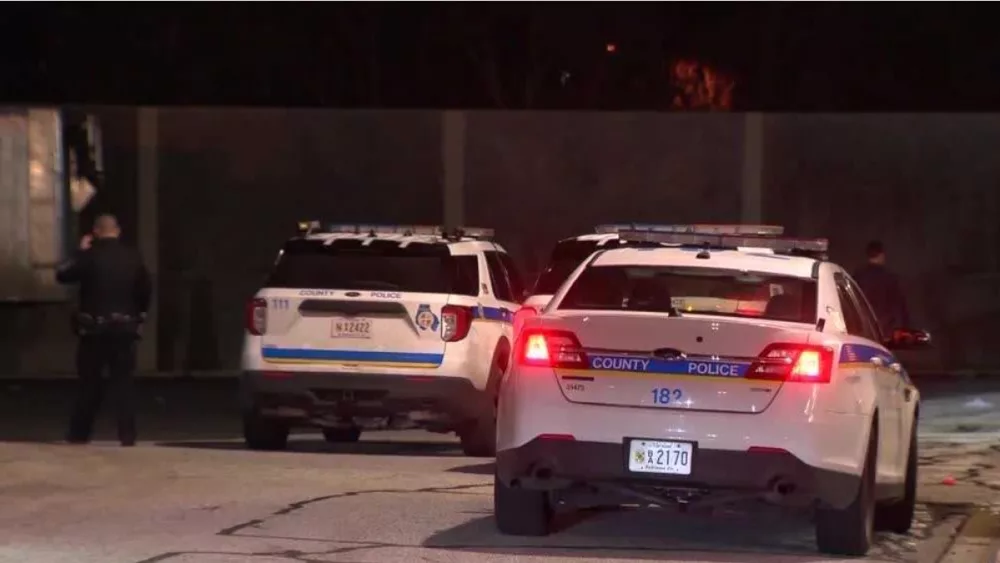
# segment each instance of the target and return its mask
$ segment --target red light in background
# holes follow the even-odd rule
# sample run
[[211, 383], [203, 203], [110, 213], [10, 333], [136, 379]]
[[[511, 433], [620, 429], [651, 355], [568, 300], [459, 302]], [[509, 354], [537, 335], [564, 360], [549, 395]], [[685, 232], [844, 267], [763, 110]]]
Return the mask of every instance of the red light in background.
[[606, 46], [606, 50], [608, 53], [612, 53], [616, 52], [617, 48], [616, 44], [612, 43], [607, 43]]

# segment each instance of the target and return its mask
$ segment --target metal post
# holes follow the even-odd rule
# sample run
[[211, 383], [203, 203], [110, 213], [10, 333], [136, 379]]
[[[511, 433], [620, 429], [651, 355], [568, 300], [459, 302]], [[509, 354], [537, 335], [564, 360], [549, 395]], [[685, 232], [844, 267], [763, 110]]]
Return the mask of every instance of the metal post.
[[444, 111], [442, 115], [442, 148], [444, 224], [449, 227], [461, 226], [464, 222], [465, 136], [466, 122], [465, 111]]
[[137, 143], [138, 150], [137, 175], [137, 206], [138, 210], [137, 233], [138, 246], [153, 281], [154, 297], [144, 329], [143, 339], [138, 349], [138, 368], [140, 372], [153, 372], [157, 370], [158, 353], [157, 338], [158, 318], [156, 313], [159, 287], [158, 280], [158, 260], [159, 256], [158, 241], [158, 108], [143, 107], [138, 110]]
[[742, 195], [741, 218], [743, 223], [758, 224], [763, 221], [762, 215], [763, 151], [764, 140], [763, 135], [764, 126], [762, 113], [747, 113], [744, 120], [743, 164], [742, 171]]

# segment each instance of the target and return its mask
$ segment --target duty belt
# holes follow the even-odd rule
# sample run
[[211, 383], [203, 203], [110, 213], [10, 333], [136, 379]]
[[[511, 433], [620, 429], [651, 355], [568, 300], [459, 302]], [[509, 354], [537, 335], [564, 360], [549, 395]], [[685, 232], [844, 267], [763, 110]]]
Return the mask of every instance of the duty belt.
[[94, 315], [87, 313], [79, 312], [74, 316], [73, 323], [75, 332], [79, 335], [83, 335], [101, 333], [112, 331], [137, 332], [142, 321], [141, 317], [127, 314], [115, 313], [103, 315]]

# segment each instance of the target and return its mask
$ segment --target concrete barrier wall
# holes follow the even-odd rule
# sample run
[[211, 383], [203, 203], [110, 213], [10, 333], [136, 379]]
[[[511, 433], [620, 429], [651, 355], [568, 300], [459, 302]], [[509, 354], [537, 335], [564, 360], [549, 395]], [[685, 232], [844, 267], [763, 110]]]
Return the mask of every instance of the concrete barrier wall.
[[[439, 223], [444, 217], [441, 113], [217, 108], [207, 109], [161, 109], [159, 120], [159, 364], [166, 370], [231, 369], [237, 367], [244, 300], [252, 294], [296, 220], [313, 216], [348, 221]], [[1000, 235], [996, 189], [1000, 167], [992, 153], [1000, 136], [1000, 115], [776, 115], [764, 119], [763, 219], [784, 224], [796, 234], [830, 236], [836, 261], [856, 265], [868, 238], [882, 238], [890, 250], [890, 261], [905, 279], [916, 318], [935, 332], [940, 349], [917, 359], [929, 367], [1000, 367], [1000, 349], [995, 347], [1000, 291], [996, 276]], [[729, 222], [740, 220], [744, 118], [738, 115], [545, 112], [541, 113], [468, 112], [465, 130], [464, 221], [497, 228], [499, 239], [530, 272], [540, 267], [555, 240], [612, 220]], [[0, 345], [0, 372], [71, 370], [71, 355], [66, 355], [65, 311], [0, 311], [3, 340]], [[108, 183], [103, 205], [119, 211], [127, 228], [135, 228], [135, 110], [103, 110]]]

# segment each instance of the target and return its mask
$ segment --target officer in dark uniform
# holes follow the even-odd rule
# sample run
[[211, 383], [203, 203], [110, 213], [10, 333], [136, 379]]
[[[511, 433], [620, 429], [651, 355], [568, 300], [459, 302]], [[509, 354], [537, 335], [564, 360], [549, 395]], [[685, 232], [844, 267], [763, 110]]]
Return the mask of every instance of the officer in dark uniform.
[[86, 443], [90, 441], [94, 420], [99, 410], [104, 390], [103, 371], [107, 369], [116, 391], [118, 436], [122, 446], [132, 446], [136, 441], [134, 383], [137, 344], [150, 302], [152, 289], [149, 275], [137, 251], [119, 241], [120, 228], [114, 215], [105, 214], [96, 219], [92, 233], [82, 237], [78, 256], [59, 267], [56, 277], [59, 282], [65, 284], [79, 284], [79, 306], [73, 320], [74, 329], [78, 336], [77, 367], [80, 384], [78, 399], [66, 439], [71, 443]]
[[868, 262], [853, 274], [854, 279], [860, 287], [874, 310], [884, 336], [889, 337], [895, 328], [906, 328], [910, 326], [910, 320], [906, 301], [898, 277], [885, 267], [886, 255], [883, 245], [880, 241], [871, 241], [867, 246], [866, 250]]

